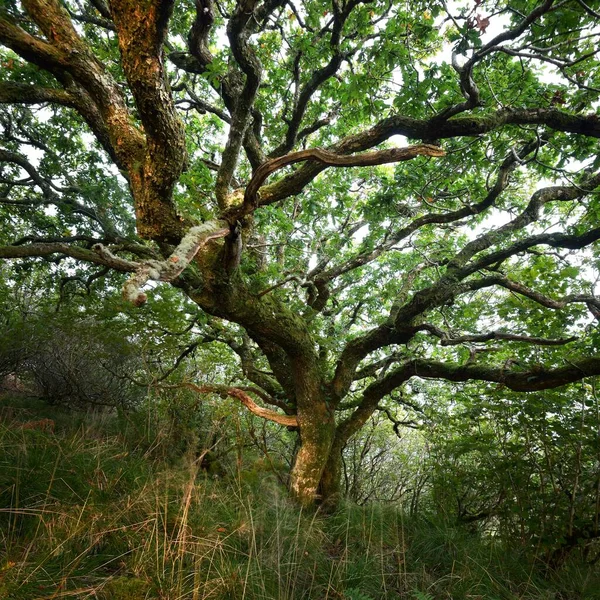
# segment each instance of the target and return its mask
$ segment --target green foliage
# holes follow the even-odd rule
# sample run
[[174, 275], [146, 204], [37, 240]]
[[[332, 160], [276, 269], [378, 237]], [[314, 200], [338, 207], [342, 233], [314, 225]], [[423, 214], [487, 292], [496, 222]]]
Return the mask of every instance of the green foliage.
[[432, 455], [433, 465], [433, 492], [438, 511], [459, 522], [470, 523], [507, 540], [517, 540], [544, 561], [550, 564], [562, 563], [572, 551], [581, 552], [591, 560], [600, 554], [598, 520], [598, 489], [597, 484], [599, 408], [595, 380], [558, 391], [549, 391], [518, 398], [502, 389], [486, 391], [485, 401], [476, 395], [476, 388], [455, 394], [454, 403], [440, 433], [433, 437]]
[[[555, 572], [543, 572], [517, 542], [482, 536], [445, 520], [408, 517], [396, 507], [345, 505], [331, 517], [298, 510], [285, 497], [285, 492], [268, 471], [248, 480], [243, 471], [220, 480], [205, 476], [191, 458], [178, 462], [158, 460], [138, 444], [128, 421], [114, 415], [88, 415], [75, 422], [67, 411], [54, 408], [55, 431], [25, 429], [22, 425], [44, 415], [39, 406], [5, 400], [0, 427], [0, 515], [2, 535], [0, 539], [0, 596], [12, 600], [28, 600], [39, 595], [91, 593], [102, 599], [136, 600], [147, 597], [320, 599], [333, 596], [350, 600], [380, 600], [400, 597], [467, 600], [472, 597], [541, 600], [562, 594], [567, 598], [598, 598], [599, 576], [579, 561], [570, 561]], [[154, 426], [146, 419], [151, 437]]]
[[434, 596], [426, 592], [423, 592], [416, 590], [413, 593], [415, 600], [434, 600]]
[[25, 387], [50, 403], [77, 406], [125, 406], [134, 404], [141, 399], [143, 392], [140, 387], [133, 384], [131, 380], [142, 367], [137, 351], [124, 330], [117, 322], [109, 326], [106, 321], [97, 320], [89, 313], [83, 316], [67, 309], [58, 314], [44, 308], [19, 314], [14, 308], [12, 313], [7, 313], [8, 323], [0, 334], [0, 376], [11, 374], [22, 382]]

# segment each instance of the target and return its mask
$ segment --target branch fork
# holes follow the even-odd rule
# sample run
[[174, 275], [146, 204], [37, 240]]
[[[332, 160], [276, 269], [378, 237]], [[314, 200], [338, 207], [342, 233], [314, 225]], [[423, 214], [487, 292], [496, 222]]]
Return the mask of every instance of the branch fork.
[[204, 385], [200, 386], [190, 382], [184, 382], [178, 385], [191, 389], [201, 394], [218, 394], [224, 397], [228, 396], [239, 400], [250, 412], [259, 417], [279, 424], [288, 427], [298, 427], [298, 420], [296, 415], [284, 415], [269, 409], [264, 408], [255, 403], [248, 393], [238, 387], [232, 387], [224, 385]]

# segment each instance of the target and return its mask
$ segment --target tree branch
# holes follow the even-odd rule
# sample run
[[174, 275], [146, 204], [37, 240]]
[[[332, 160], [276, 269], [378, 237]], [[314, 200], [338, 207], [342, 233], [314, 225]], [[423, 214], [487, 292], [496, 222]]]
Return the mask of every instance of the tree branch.
[[253, 106], [260, 83], [262, 71], [262, 66], [256, 54], [248, 42], [250, 34], [248, 24], [253, 15], [258, 0], [242, 0], [237, 3], [236, 10], [228, 21], [227, 33], [234, 57], [245, 75], [245, 81], [243, 87], [236, 100], [227, 141], [222, 157], [215, 188], [217, 201], [221, 209], [226, 208], [229, 188], [238, 160], [240, 150], [249, 124]]
[[[214, 23], [214, 7], [213, 0], [196, 0], [196, 14], [194, 22], [188, 35], [188, 47], [191, 57], [180, 52], [171, 52], [168, 57], [177, 67], [191, 73], [204, 74], [207, 68], [213, 61], [213, 57], [208, 46], [210, 31]], [[219, 77], [211, 80], [211, 84], [215, 90], [222, 98], [230, 114], [235, 115], [237, 100], [241, 92], [236, 77]], [[264, 156], [258, 139], [252, 127], [247, 127], [243, 139], [243, 146], [252, 166], [256, 167], [264, 161]], [[227, 117], [225, 121], [231, 124], [231, 118]]]
[[123, 286], [123, 298], [136, 306], [144, 304], [147, 299], [146, 293], [141, 292], [141, 287], [151, 279], [158, 281], [171, 282], [177, 278], [187, 267], [202, 247], [212, 240], [224, 237], [229, 234], [230, 230], [226, 223], [217, 221], [210, 221], [198, 226], [192, 227], [182, 239], [179, 245], [167, 259], [163, 261], [149, 260], [139, 265], [134, 275]]
[[547, 308], [559, 310], [571, 303], [585, 303], [597, 319], [597, 312], [600, 311], [600, 299], [590, 295], [569, 295], [559, 300], [556, 300], [532, 289], [503, 275], [486, 276], [479, 281], [484, 285], [498, 285], [528, 298]]
[[447, 346], [458, 345], [469, 342], [479, 343], [497, 340], [501, 340], [521, 342], [535, 345], [548, 346], [558, 346], [567, 344], [577, 340], [576, 336], [565, 338], [552, 339], [515, 334], [499, 331], [491, 331], [486, 333], [461, 335], [456, 336], [433, 325], [429, 324], [422, 324], [417, 327], [418, 330], [426, 331], [440, 339], [442, 346]]
[[139, 268], [140, 264], [136, 262], [123, 259], [110, 253], [94, 251], [77, 246], [64, 243], [41, 243], [37, 244], [32, 244], [16, 246], [0, 246], [0, 258], [12, 259], [16, 258], [35, 257], [42, 257], [57, 254], [71, 257], [86, 262], [107, 266], [117, 271], [124, 272], [133, 272]]
[[448, 108], [434, 118], [439, 121], [448, 119], [457, 114], [473, 108], [482, 104], [477, 86], [473, 78], [473, 68], [481, 59], [492, 52], [499, 50], [501, 43], [515, 39], [521, 36], [533, 22], [550, 10], [554, 0], [546, 0], [529, 13], [516, 27], [504, 31], [496, 36], [473, 54], [464, 65], [459, 66], [454, 55], [452, 63], [460, 78], [460, 88], [467, 101]]
[[173, 0], [152, 0], [143, 4], [110, 0], [111, 15], [117, 29], [122, 66], [134, 96], [147, 139], [147, 146], [142, 168], [138, 163], [132, 175], [139, 235], [145, 238], [161, 242], [178, 243], [183, 235], [183, 224], [176, 211], [172, 198], [174, 187], [187, 163], [184, 131], [177, 114], [164, 69], [162, 50], [166, 36], [167, 25], [173, 9]]
[[0, 19], [0, 40], [22, 57], [48, 71], [75, 97], [74, 107], [79, 111], [98, 136], [100, 141], [121, 164], [130, 166], [138, 160], [144, 144], [143, 137], [131, 122], [129, 111], [118, 85], [74, 29], [68, 13], [57, 0], [24, 0], [23, 4], [28, 14], [46, 37], [47, 42], [33, 36], [21, 29], [4, 13]]
[[444, 150], [437, 146], [429, 145], [409, 146], [411, 147], [385, 149], [379, 151], [349, 156], [337, 154], [326, 150], [316, 148], [304, 150], [269, 160], [257, 169], [245, 190], [243, 206], [238, 216], [243, 216], [252, 212], [256, 206], [270, 204], [270, 202], [264, 202], [260, 196], [260, 189], [265, 180], [273, 173], [288, 165], [306, 161], [314, 161], [326, 166], [344, 167], [380, 165], [407, 160], [420, 156], [440, 157], [445, 155]]
[[48, 103], [57, 104], [74, 108], [75, 100], [71, 94], [64, 90], [6, 81], [0, 82], [0, 103], [39, 104]]
[[[312, 97], [321, 85], [336, 74], [342, 64], [343, 60], [357, 50], [344, 52], [340, 50], [342, 32], [345, 24], [352, 11], [363, 2], [357, 1], [347, 2], [342, 8], [338, 3], [333, 2], [334, 16], [330, 43], [333, 53], [326, 65], [315, 71], [303, 87], [297, 92], [291, 117], [287, 120], [288, 126], [284, 141], [271, 153], [270, 157], [277, 157], [291, 151], [300, 135], [299, 129], [309, 103]], [[298, 53], [294, 62], [299, 78], [299, 61], [302, 53]], [[299, 86], [299, 80], [295, 84]]]
[[459, 382], [474, 380], [501, 384], [514, 391], [529, 392], [558, 388], [582, 379], [600, 374], [600, 358], [592, 357], [569, 362], [567, 366], [550, 369], [545, 369], [537, 366], [527, 371], [468, 363], [464, 365], [448, 362], [444, 363], [425, 359], [415, 359], [408, 361], [382, 378], [374, 382], [365, 389], [361, 403], [351, 416], [339, 425], [337, 436], [346, 440], [360, 429], [377, 408], [380, 401], [387, 395], [414, 377]]
[[[518, 110], [502, 110], [487, 116], [474, 116], [455, 118], [440, 122], [433, 119], [422, 120], [400, 115], [394, 115], [382, 120], [375, 126], [365, 131], [345, 138], [326, 150], [339, 155], [345, 155], [365, 151], [384, 142], [394, 135], [399, 135], [427, 142], [449, 138], [481, 135], [511, 124], [528, 125], [543, 125], [556, 130], [581, 134], [592, 137], [600, 137], [600, 118], [596, 115], [574, 115], [554, 109], [520, 109]], [[327, 165], [311, 161], [291, 174], [261, 189], [261, 205], [272, 204], [290, 196], [300, 193]]]
[[473, 380], [502, 384], [514, 391], [530, 392], [556, 388], [578, 381], [585, 377], [600, 375], [600, 357], [591, 357], [572, 361], [566, 366], [546, 369], [537, 365], [533, 368], [525, 371], [520, 371], [515, 368], [495, 367], [482, 364], [470, 364], [460, 365], [456, 363], [431, 361], [426, 359], [415, 359], [407, 362], [387, 375], [380, 381], [374, 382], [365, 390], [364, 397], [370, 400], [376, 397], [380, 399], [413, 377], [419, 377], [429, 379], [437, 379], [456, 382], [463, 382]]
[[[61, 197], [53, 188], [52, 183], [40, 175], [36, 168], [22, 155], [18, 153], [5, 150], [0, 148], [0, 163], [5, 162], [9, 162], [18, 166], [27, 173], [36, 186], [40, 188], [44, 201], [39, 203], [55, 205], [58, 209], [64, 209], [84, 215], [97, 223], [102, 229], [107, 238], [111, 238], [114, 241], [121, 237], [113, 224], [104, 217], [99, 215], [95, 209], [84, 205], [71, 197]], [[9, 203], [7, 199], [2, 199], [0, 203]], [[15, 201], [16, 205], [20, 201]]]
[[[515, 219], [506, 225], [483, 235], [466, 245], [447, 265], [445, 274], [440, 277], [436, 283], [414, 293], [410, 300], [401, 306], [394, 305], [392, 316], [386, 322], [348, 343], [339, 358], [332, 384], [336, 398], [342, 398], [351, 385], [356, 367], [365, 356], [376, 349], [392, 343], [405, 343], [413, 337], [417, 330], [413, 324], [415, 318], [467, 291], [493, 285], [493, 283], [480, 280], [459, 285], [466, 277], [482, 269], [497, 264], [518, 253], [540, 244], [575, 249], [585, 247], [600, 239], [600, 227], [578, 236], [559, 233], [541, 234], [522, 239], [504, 249], [489, 254], [477, 260], [469, 261], [475, 254], [502, 240], [505, 234], [524, 227], [535, 220], [540, 209], [545, 203], [556, 200], [572, 200], [588, 193], [600, 184], [600, 173], [587, 179], [584, 186], [563, 186], [544, 188], [534, 193], [526, 209]], [[506, 185], [512, 163], [506, 159], [496, 184], [484, 202], [493, 201]]]
[[298, 427], [298, 422], [297, 417], [293, 415], [283, 415], [257, 405], [247, 393], [240, 388], [216, 385], [207, 385], [199, 386], [192, 383], [186, 382], [179, 385], [193, 390], [201, 394], [207, 394], [211, 393], [229, 396], [238, 400], [251, 412], [257, 416], [274, 422], [287, 427]]

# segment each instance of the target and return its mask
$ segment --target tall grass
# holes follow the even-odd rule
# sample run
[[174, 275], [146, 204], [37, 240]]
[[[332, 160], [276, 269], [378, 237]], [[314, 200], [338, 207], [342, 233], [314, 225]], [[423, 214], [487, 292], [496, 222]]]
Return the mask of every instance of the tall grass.
[[574, 564], [548, 580], [514, 548], [511, 552], [441, 522], [407, 519], [394, 507], [346, 505], [333, 516], [301, 511], [289, 502], [276, 477], [266, 471], [249, 473], [243, 470], [219, 480], [203, 475], [194, 457], [184, 457], [176, 464], [156, 459], [156, 443], [139, 444], [107, 419], [90, 418], [74, 424], [66, 416], [57, 422], [56, 432], [23, 429], [17, 413], [0, 425], [0, 598], [10, 600], [89, 598], [100, 600], [302, 599], [363, 600], [388, 599], [549, 599], [600, 598], [600, 576], [591, 569]]

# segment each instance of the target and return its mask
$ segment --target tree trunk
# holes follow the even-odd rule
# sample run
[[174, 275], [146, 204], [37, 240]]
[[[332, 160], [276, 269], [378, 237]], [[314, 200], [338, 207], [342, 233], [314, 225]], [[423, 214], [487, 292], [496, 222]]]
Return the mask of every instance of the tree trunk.
[[326, 424], [322, 423], [321, 432], [318, 438], [311, 437], [307, 442], [306, 428], [303, 437], [301, 432], [300, 447], [296, 455], [291, 474], [291, 493], [303, 506], [310, 506], [319, 505], [325, 512], [333, 512], [338, 506], [342, 498], [342, 453], [343, 445], [335, 437], [335, 424], [331, 422]]
[[300, 446], [296, 455], [290, 478], [290, 493], [302, 507], [313, 507], [319, 500], [320, 485], [329, 457], [335, 434], [335, 422], [332, 414], [324, 400], [314, 404], [312, 411], [298, 411], [298, 419], [300, 427]]
[[338, 506], [342, 498], [342, 448], [338, 443], [337, 438], [333, 444], [319, 484], [319, 494], [323, 510], [330, 512], [334, 511]]
[[343, 464], [342, 453], [348, 441], [367, 421], [374, 411], [376, 405], [372, 403], [365, 403], [365, 405], [356, 411], [351, 418], [344, 421], [338, 425], [325, 468], [320, 482], [319, 491], [324, 510], [331, 511], [335, 510], [339, 504], [342, 498], [342, 484]]

